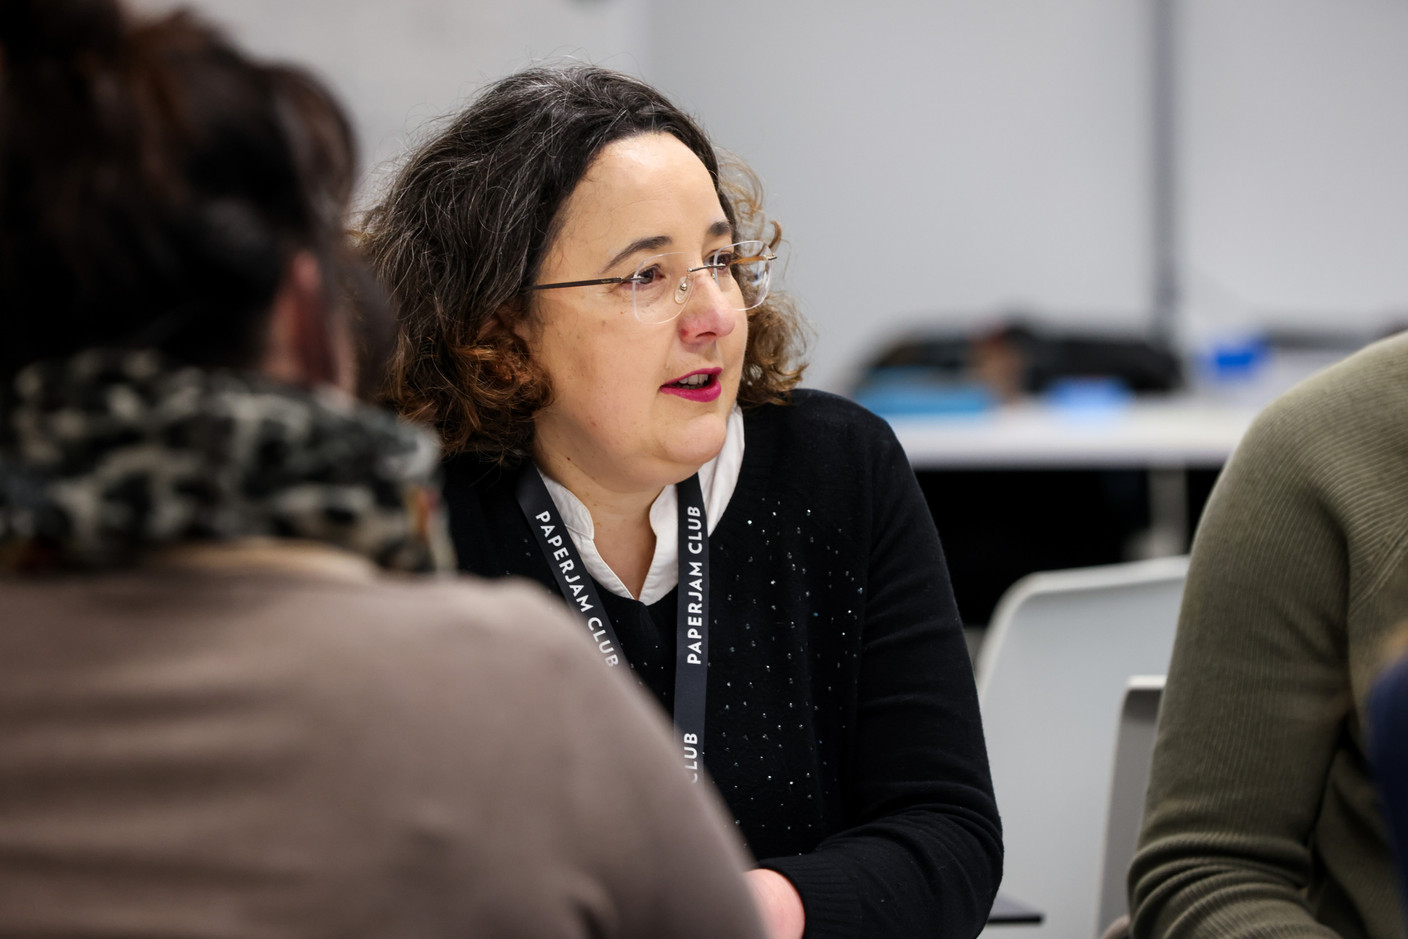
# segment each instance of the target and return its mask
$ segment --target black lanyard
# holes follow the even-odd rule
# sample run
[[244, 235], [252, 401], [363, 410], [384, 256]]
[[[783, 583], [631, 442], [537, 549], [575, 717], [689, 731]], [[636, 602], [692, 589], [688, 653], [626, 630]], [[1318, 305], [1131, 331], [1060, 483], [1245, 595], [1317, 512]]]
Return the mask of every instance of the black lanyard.
[[[677, 646], [673, 716], [686, 768], [698, 781], [704, 742], [708, 647], [709, 595], [708, 531], [704, 502], [697, 474], [677, 484], [678, 526]], [[536, 467], [530, 464], [522, 470], [515, 494], [563, 595], [585, 622], [607, 666], [616, 666], [624, 662], [618, 638], [592, 581]]]

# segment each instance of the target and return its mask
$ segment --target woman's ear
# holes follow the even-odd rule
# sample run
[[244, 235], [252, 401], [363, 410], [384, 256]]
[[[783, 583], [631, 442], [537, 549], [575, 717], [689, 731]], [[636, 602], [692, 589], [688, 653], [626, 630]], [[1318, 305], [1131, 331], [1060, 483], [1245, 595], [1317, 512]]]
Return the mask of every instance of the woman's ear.
[[321, 265], [311, 251], [304, 249], [294, 254], [287, 265], [271, 306], [265, 355], [260, 367], [263, 373], [278, 380], [297, 385], [334, 385], [348, 391], [355, 387], [356, 367], [351, 338], [344, 324], [340, 324], [328, 301], [326, 285]]
[[530, 312], [526, 307], [520, 307], [515, 304], [504, 304], [496, 310], [487, 326], [489, 331], [506, 331], [513, 334], [526, 344], [531, 342], [536, 332]]

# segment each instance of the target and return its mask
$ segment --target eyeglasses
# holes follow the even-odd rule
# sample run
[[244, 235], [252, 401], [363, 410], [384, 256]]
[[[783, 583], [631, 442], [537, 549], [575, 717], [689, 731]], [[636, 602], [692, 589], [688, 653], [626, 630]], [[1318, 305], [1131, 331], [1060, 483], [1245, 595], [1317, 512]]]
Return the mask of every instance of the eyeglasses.
[[539, 290], [602, 285], [619, 285], [630, 293], [636, 319], [645, 324], [663, 324], [678, 318], [692, 294], [696, 272], [707, 271], [731, 308], [742, 311], [756, 308], [766, 300], [770, 284], [770, 264], [776, 257], [762, 241], [743, 241], [712, 251], [701, 266], [690, 267], [687, 253], [677, 252], [646, 257], [630, 276], [533, 285], [527, 289]]

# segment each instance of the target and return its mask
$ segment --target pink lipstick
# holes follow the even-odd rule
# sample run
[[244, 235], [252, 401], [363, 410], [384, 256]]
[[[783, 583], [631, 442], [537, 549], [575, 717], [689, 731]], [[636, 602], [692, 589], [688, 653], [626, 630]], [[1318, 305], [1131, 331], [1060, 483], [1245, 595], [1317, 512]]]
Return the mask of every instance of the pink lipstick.
[[717, 399], [722, 391], [722, 384], [719, 377], [722, 369], [718, 368], [695, 370], [661, 386], [660, 391], [692, 401], [701, 402], [711, 402]]

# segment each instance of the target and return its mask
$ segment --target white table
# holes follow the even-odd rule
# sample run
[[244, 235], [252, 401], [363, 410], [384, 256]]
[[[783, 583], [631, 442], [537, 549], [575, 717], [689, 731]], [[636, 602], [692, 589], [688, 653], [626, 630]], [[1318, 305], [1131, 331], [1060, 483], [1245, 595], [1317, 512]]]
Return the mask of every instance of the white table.
[[1178, 469], [1222, 466], [1257, 413], [1255, 406], [1230, 404], [1195, 396], [1137, 398], [1126, 405], [1095, 412], [1069, 412], [1037, 402], [1021, 403], [974, 415], [888, 417], [915, 470], [953, 469], [1126, 468]]
[[1219, 467], [1226, 462], [1265, 400], [1262, 396], [1231, 401], [1207, 395], [1184, 394], [1139, 398], [1098, 411], [1072, 411], [1033, 401], [1004, 406], [992, 411], [968, 415], [896, 416], [888, 418], [916, 471], [963, 469], [1100, 469], [1133, 468], [1149, 471], [1150, 525], [1140, 555], [1150, 557], [1184, 553], [1189, 546], [1187, 469]]

